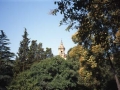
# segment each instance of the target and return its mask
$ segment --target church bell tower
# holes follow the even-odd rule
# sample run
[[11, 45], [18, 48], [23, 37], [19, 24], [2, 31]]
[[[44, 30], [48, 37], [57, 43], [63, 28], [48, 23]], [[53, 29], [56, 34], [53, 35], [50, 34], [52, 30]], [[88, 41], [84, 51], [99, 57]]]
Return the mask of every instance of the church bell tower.
[[61, 43], [58, 49], [59, 54], [62, 58], [66, 59], [65, 50], [65, 48], [61, 39]]

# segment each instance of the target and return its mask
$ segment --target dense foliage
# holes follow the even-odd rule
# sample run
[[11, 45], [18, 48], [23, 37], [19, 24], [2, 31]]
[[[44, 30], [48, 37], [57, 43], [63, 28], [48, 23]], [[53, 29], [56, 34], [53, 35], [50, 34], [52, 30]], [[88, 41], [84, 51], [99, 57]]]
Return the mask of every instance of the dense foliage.
[[[1, 31], [0, 40], [0, 89], [5, 89], [7, 85], [8, 90], [116, 90], [120, 90], [120, 82], [119, 84], [120, 78], [120, 4], [119, 0], [61, 0], [57, 1], [57, 0], [55, 2], [58, 8], [54, 9], [51, 13], [55, 15], [60, 12], [63, 15], [63, 19], [60, 21], [60, 25], [67, 24], [68, 26], [65, 30], [77, 29], [77, 31], [72, 37], [73, 42], [77, 44], [77, 45], [68, 50], [68, 54], [66, 60], [58, 56], [53, 57], [52, 48], [46, 48], [46, 50], [43, 48], [42, 43], [37, 44], [37, 40], [30, 41], [26, 28], [24, 32], [22, 41], [20, 42], [20, 46], [18, 50], [18, 55], [13, 65], [8, 62], [13, 55], [10, 51], [9, 47], [7, 46], [8, 42], [7, 41], [6, 36], [3, 31]], [[12, 80], [13, 74], [14, 76]]]
[[59, 57], [55, 57], [53, 58], [49, 58], [38, 63], [35, 63], [30, 69], [30, 70], [20, 73], [12, 82], [10, 85], [9, 89], [7, 90], [75, 90], [79, 87], [77, 87], [78, 83], [77, 85], [78, 80], [77, 75], [78, 77], [78, 73], [77, 71], [79, 67], [79, 63], [74, 61], [68, 60], [64, 60], [63, 58]]
[[20, 74], [30, 68], [33, 63], [35, 63], [39, 62], [44, 59], [53, 57], [52, 49], [47, 47], [45, 51], [43, 47], [42, 49], [42, 43], [37, 44], [36, 41], [37, 40], [32, 40], [31, 44], [29, 47], [30, 39], [27, 37], [28, 35], [26, 28], [25, 27], [24, 36], [23, 34], [23, 39], [20, 43], [19, 51], [18, 52], [18, 56], [16, 56], [16, 61], [10, 59], [13, 59], [14, 53], [13, 54], [10, 50], [10, 47], [8, 46], [10, 43], [8, 38], [7, 40], [7, 37], [3, 31], [2, 29], [0, 32], [1, 32], [0, 35], [0, 90], [7, 90], [7, 88], [11, 81], [17, 78], [17, 76], [20, 72]]
[[80, 75], [80, 83], [92, 89], [93, 90], [104, 90], [107, 83], [114, 78], [116, 79], [118, 89], [120, 90], [120, 86], [119, 82], [120, 78], [118, 79], [120, 75], [119, 70], [120, 72], [119, 64], [120, 66], [119, 52], [120, 38], [119, 40], [120, 32], [119, 28], [120, 26], [120, 4], [119, 0], [61, 0], [59, 1], [55, 1], [55, 5], [56, 4], [58, 8], [57, 8], [51, 12], [51, 13], [55, 15], [59, 12], [59, 13], [63, 14], [63, 18], [60, 22], [60, 25], [64, 24], [68, 24], [68, 26], [66, 30], [73, 29], [77, 29], [77, 32], [72, 36], [72, 40], [76, 43], [82, 46], [78, 46], [74, 47], [70, 52], [69, 50], [69, 56], [73, 57], [77, 57], [77, 60], [79, 55], [80, 67], [79, 73]]
[[0, 90], [6, 89], [6, 87], [10, 82], [12, 80], [13, 74], [13, 70], [12, 72], [13, 67], [11, 62], [13, 61], [10, 61], [11, 59], [14, 55], [14, 53], [10, 52], [10, 47], [8, 46], [9, 42], [9, 38], [8, 40], [7, 37], [3, 31], [1, 29], [0, 40]]
[[38, 62], [44, 59], [48, 58], [53, 57], [53, 54], [51, 48], [46, 48], [46, 50], [44, 50], [43, 46], [42, 48], [42, 43], [37, 44], [37, 40], [32, 40], [30, 43], [30, 39], [28, 37], [28, 33], [26, 27], [24, 33], [22, 37], [23, 37], [23, 39], [20, 43], [20, 46], [17, 54], [19, 55], [17, 56], [16, 57], [16, 58], [13, 71], [14, 71], [14, 76], [18, 75], [17, 74], [26, 70], [29, 69], [34, 62]]

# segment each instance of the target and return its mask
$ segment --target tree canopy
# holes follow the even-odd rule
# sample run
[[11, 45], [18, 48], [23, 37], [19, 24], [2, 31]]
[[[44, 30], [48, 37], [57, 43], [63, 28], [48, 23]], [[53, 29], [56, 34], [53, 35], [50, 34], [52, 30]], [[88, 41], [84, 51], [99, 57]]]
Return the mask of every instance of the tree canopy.
[[[119, 0], [61, 0], [59, 1], [55, 1], [55, 4], [57, 4], [58, 8], [57, 8], [54, 10], [53, 10], [52, 14], [57, 14], [59, 11], [64, 16], [62, 20], [60, 21], [60, 25], [65, 24], [63, 23], [68, 24], [67, 30], [74, 27], [74, 28], [78, 29], [78, 30], [75, 36], [77, 36], [77, 43], [81, 44], [85, 44], [83, 45], [89, 47], [93, 44], [103, 44], [101, 45], [105, 48], [108, 48], [105, 46], [109, 44], [106, 43], [111, 43], [110, 40], [113, 40], [115, 38], [115, 34], [118, 30], [120, 24], [119, 20], [120, 14], [120, 6], [119, 8], [120, 3]], [[113, 38], [107, 36], [111, 36], [112, 34]]]
[[34, 40], [30, 41], [30, 39], [28, 37], [28, 33], [26, 28], [25, 27], [24, 34], [22, 36], [23, 38], [21, 42], [20, 41], [20, 46], [18, 50], [18, 51], [14, 65], [14, 70], [13, 68], [14, 74], [15, 77], [18, 73], [25, 71], [24, 70], [30, 69], [31, 65], [36, 62], [40, 62], [41, 60], [45, 60], [44, 59], [53, 57], [52, 49], [50, 48], [46, 48], [46, 49], [45, 51], [42, 45], [42, 43], [37, 44], [37, 40]]
[[[94, 86], [96, 86], [90, 89], [94, 90], [93, 89], [95, 90], [99, 88], [101, 90], [104, 85], [102, 85], [103, 82], [105, 83], [107, 79], [105, 79], [105, 77], [110, 75], [111, 68], [112, 70], [118, 86], [118, 89], [120, 90], [120, 86], [118, 81], [118, 77], [117, 79], [116, 76], [120, 76], [119, 71], [120, 70], [118, 66], [119, 66], [120, 62], [119, 55], [119, 44], [120, 46], [119, 38], [120, 18], [120, 4], [119, 0], [62, 0], [58, 1], [55, 1], [55, 3], [57, 6], [58, 7], [51, 12], [54, 15], [58, 14], [56, 13], [60, 13], [63, 15], [63, 19], [60, 21], [60, 25], [65, 24], [66, 24], [69, 26], [65, 29], [68, 30], [73, 29], [77, 29], [77, 32], [72, 36], [72, 40], [79, 45], [81, 45], [83, 49], [83, 51], [82, 53], [78, 53], [77, 48], [78, 46], [73, 48], [69, 53], [69, 54], [77, 56], [80, 55], [80, 76], [82, 77], [81, 83], [83, 80], [83, 83], [89, 83], [85, 85], [89, 86], [90, 84], [90, 87]], [[103, 74], [106, 70], [106, 74], [104, 76]], [[73, 53], [76, 49], [77, 52]], [[102, 80], [103, 78], [103, 81], [101, 81]]]
[[13, 55], [14, 54], [10, 52], [10, 48], [7, 46], [9, 41], [4, 33], [1, 29], [0, 42], [0, 89], [6, 89], [6, 86], [10, 90], [116, 90], [120, 90], [120, 82], [119, 84], [120, 78], [120, 0], [56, 0], [54, 3], [58, 6], [50, 13], [56, 16], [58, 12], [63, 15], [63, 19], [60, 21], [60, 25], [68, 24], [66, 30], [69, 31], [70, 29], [74, 29], [78, 30], [72, 35], [72, 39], [76, 46], [70, 48], [68, 52], [67, 59], [65, 60], [59, 56], [53, 57], [52, 49], [47, 47], [48, 48], [44, 49], [41, 42], [37, 44], [37, 40], [30, 41], [28, 37], [28, 33], [26, 27], [24, 32], [22, 41], [20, 42], [20, 46], [18, 50], [18, 56], [16, 56], [15, 64], [11, 65], [8, 62]]
[[0, 37], [0, 90], [2, 90], [6, 89], [6, 85], [7, 87], [8, 85], [12, 79], [13, 75], [13, 70], [12, 72], [13, 66], [11, 65], [11, 61], [10, 63], [12, 57], [14, 56], [14, 52], [13, 54], [10, 50], [10, 47], [8, 45], [10, 44], [9, 40], [3, 30], [0, 31], [1, 32]]
[[12, 82], [10, 85], [9, 89], [7, 90], [11, 90], [15, 89], [14, 90], [18, 89], [23, 90], [62, 90], [69, 89], [76, 90], [74, 89], [79, 87], [75, 87], [79, 84], [77, 84], [78, 78], [77, 79], [78, 74], [77, 69], [78, 71], [79, 65], [77, 62], [69, 60], [64, 60], [63, 58], [56, 56], [58, 57], [49, 58], [38, 63], [35, 63], [30, 69], [30, 70], [20, 73]]

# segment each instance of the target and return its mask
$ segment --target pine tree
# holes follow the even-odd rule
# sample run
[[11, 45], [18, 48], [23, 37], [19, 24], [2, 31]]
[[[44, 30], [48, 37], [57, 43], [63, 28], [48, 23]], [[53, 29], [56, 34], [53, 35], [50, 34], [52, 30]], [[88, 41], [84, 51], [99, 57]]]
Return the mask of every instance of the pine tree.
[[10, 61], [11, 59], [14, 55], [15, 54], [10, 51], [10, 47], [8, 47], [9, 43], [9, 39], [7, 39], [7, 37], [3, 31], [4, 30], [1, 30], [0, 41], [0, 90], [2, 90], [6, 88], [6, 87], [10, 82], [13, 76], [13, 71], [12, 70], [13, 66], [11, 66]]

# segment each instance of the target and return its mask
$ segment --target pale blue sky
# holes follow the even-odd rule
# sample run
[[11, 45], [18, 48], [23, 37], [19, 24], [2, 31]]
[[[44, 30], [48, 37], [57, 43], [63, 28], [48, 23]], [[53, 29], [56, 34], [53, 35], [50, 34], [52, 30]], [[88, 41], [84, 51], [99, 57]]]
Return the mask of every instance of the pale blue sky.
[[53, 54], [56, 55], [58, 54], [58, 48], [62, 39], [64, 45], [66, 49], [66, 54], [70, 47], [76, 46], [75, 45], [71, 39], [72, 34], [74, 34], [75, 30], [71, 30], [70, 32], [65, 31], [65, 28], [68, 26], [60, 26], [59, 28], [59, 22], [62, 18], [62, 15], [59, 15], [55, 16], [49, 15], [50, 10], [54, 9], [57, 6], [55, 5], [54, 4], [54, 0], [0, 0], [0, 30], [4, 30], [4, 31], [6, 34], [11, 43], [9, 46], [11, 47], [11, 51], [17, 54], [19, 46], [21, 39], [22, 41], [22, 36], [24, 32], [24, 27], [27, 28], [27, 31], [29, 35], [28, 38], [30, 38], [30, 40], [37, 40], [38, 44], [39, 42], [43, 43], [43, 47], [45, 48], [48, 47], [52, 48]]

